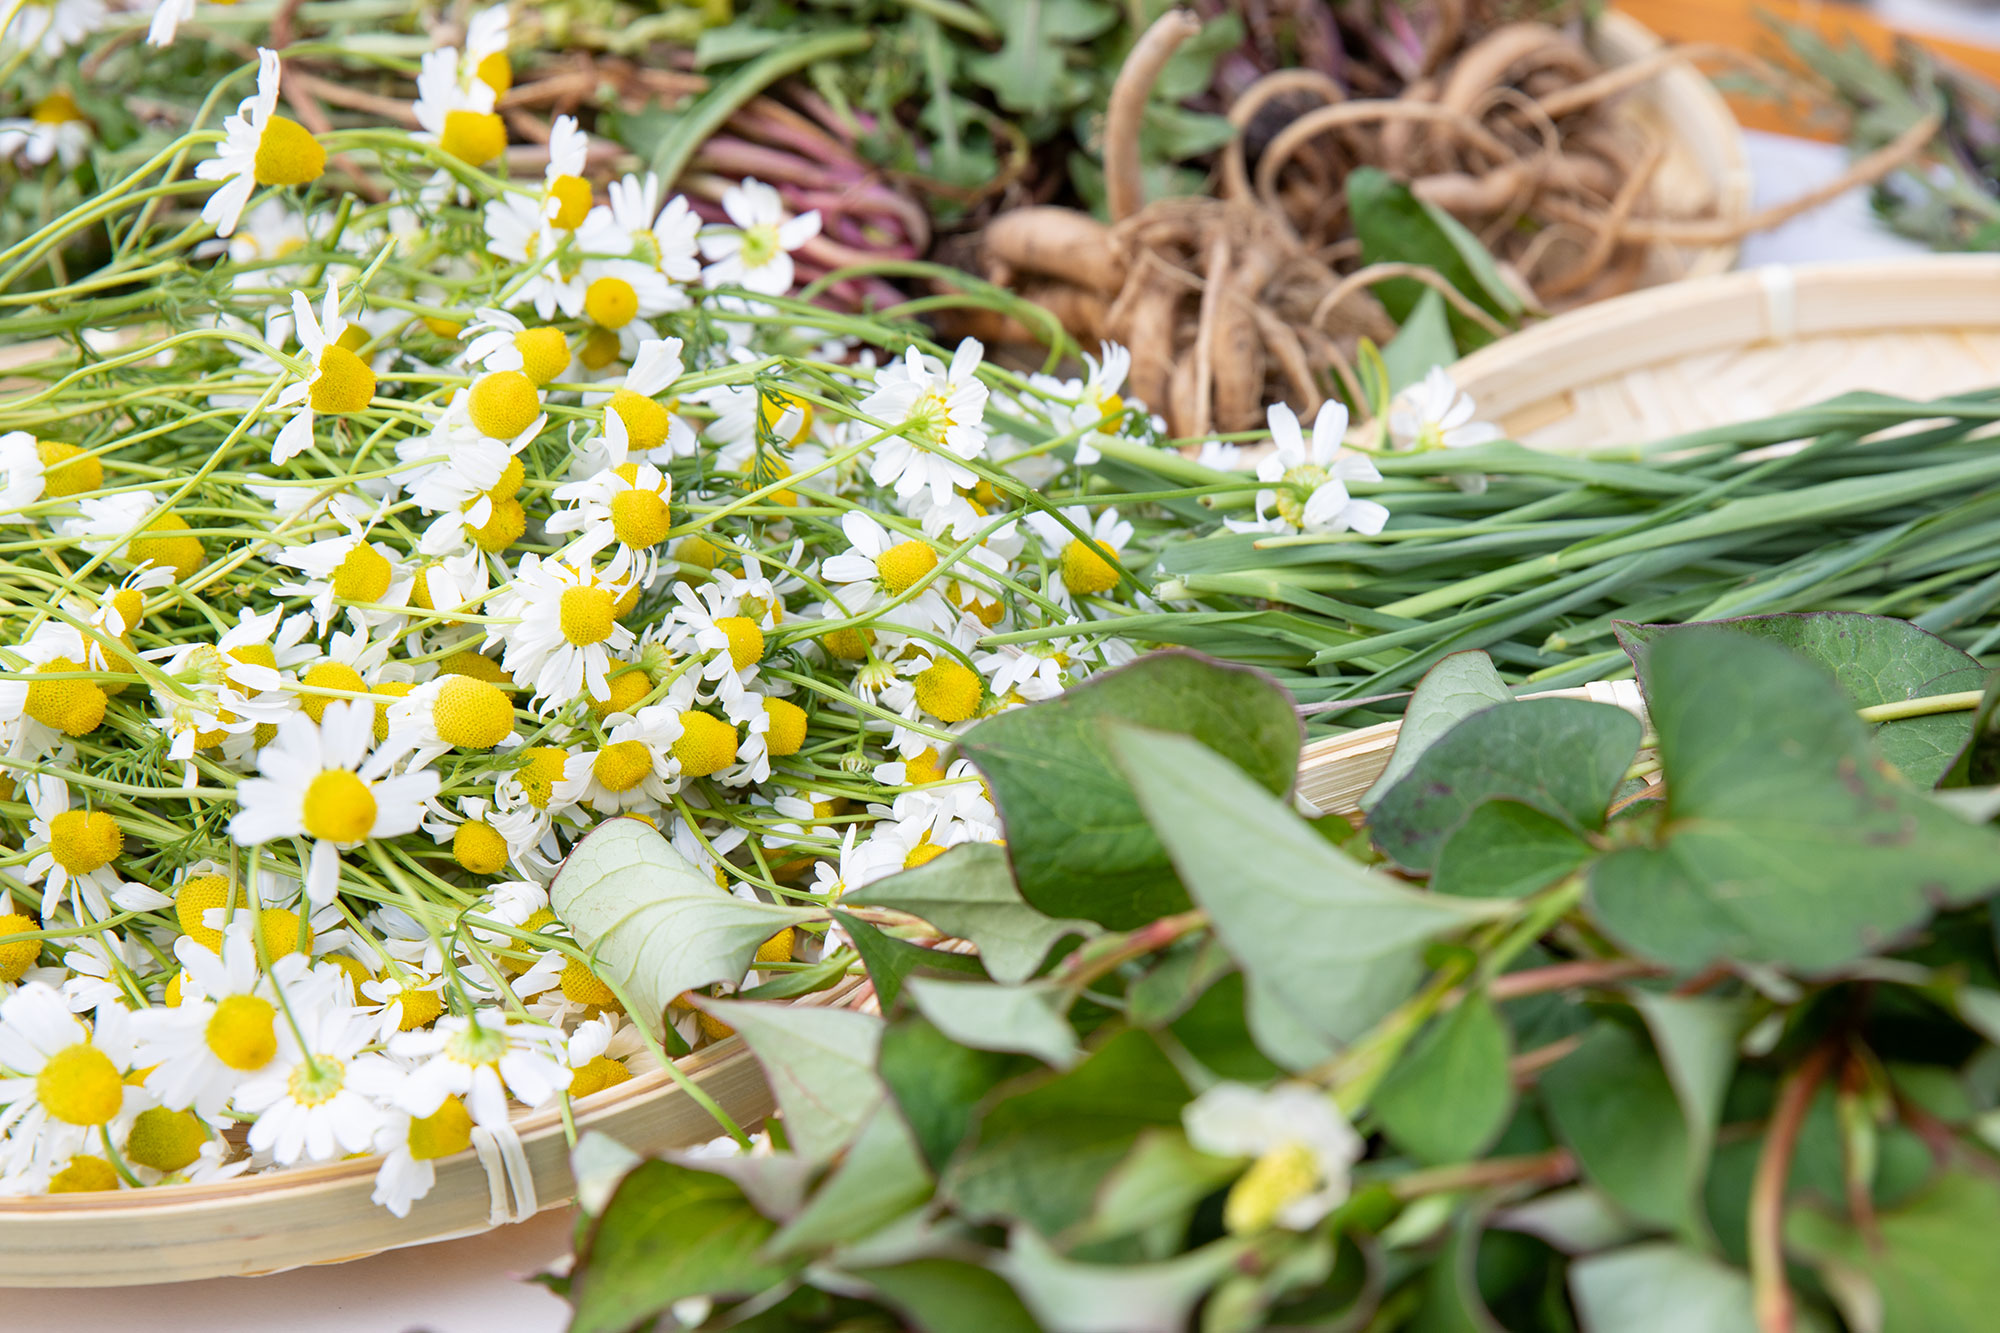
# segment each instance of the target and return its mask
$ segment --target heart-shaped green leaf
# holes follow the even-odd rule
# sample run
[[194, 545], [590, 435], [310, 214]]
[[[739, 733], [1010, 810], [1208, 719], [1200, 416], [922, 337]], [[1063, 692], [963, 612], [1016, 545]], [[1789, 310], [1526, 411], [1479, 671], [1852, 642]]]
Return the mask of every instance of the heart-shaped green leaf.
[[1432, 892], [1475, 897], [1523, 897], [1554, 884], [1586, 862], [1595, 852], [1589, 842], [1563, 821], [1521, 801], [1497, 797], [1480, 803], [1444, 842], [1430, 886]]
[[1913, 788], [1877, 756], [1849, 698], [1823, 670], [1767, 639], [1710, 628], [1662, 637], [1644, 655], [1646, 683], [1666, 781], [1666, 801], [1654, 842], [1606, 855], [1590, 870], [1592, 908], [1605, 931], [1634, 953], [1687, 969], [1721, 958], [1771, 963], [1821, 973], [1878, 949], [1927, 920], [1935, 906], [1965, 904], [2000, 888], [2000, 834], [1965, 822]]
[[1380, 777], [1359, 800], [1361, 809], [1370, 811], [1383, 794], [1414, 766], [1423, 753], [1457, 723], [1492, 706], [1514, 702], [1514, 697], [1485, 652], [1470, 651], [1451, 654], [1439, 660], [1418, 683], [1397, 730], [1395, 747]]

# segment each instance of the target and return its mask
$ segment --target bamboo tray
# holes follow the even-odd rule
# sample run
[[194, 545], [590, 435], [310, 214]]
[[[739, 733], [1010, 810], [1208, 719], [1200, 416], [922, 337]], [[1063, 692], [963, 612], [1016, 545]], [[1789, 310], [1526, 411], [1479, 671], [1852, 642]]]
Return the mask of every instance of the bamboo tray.
[[1637, 292], [1565, 314], [1493, 344], [1456, 363], [1452, 375], [1479, 405], [1480, 415], [1531, 447], [1567, 452], [1659, 439], [1679, 432], [1762, 417], [1861, 389], [1923, 399], [2000, 384], [2000, 256], [1956, 255], [1861, 263], [1764, 267]]
[[[495, 1190], [507, 1190], [505, 1181], [491, 1182], [476, 1151], [437, 1161], [435, 1188], [401, 1220], [370, 1200], [379, 1155], [214, 1183], [153, 1189], [27, 1197], [0, 1201], [0, 1287], [94, 1287], [159, 1283], [272, 1273], [306, 1265], [343, 1262], [392, 1249], [446, 1240], [490, 1230]], [[662, 1069], [572, 1103], [576, 1129], [602, 1131], [637, 1152], [658, 1152], [705, 1143], [721, 1134], [714, 1121]], [[740, 1038], [731, 1038], [681, 1059], [678, 1067], [740, 1123], [754, 1125], [770, 1115], [774, 1104], [758, 1064]], [[566, 1138], [557, 1109], [519, 1115], [514, 1121], [534, 1182], [534, 1211], [568, 1203], [574, 1194]], [[805, 998], [801, 1004], [841, 1004], [856, 998], [853, 984]]]
[[[1732, 223], [1750, 215], [1753, 182], [1741, 130], [1720, 92], [1696, 68], [1682, 62], [1669, 68], [1616, 103], [1617, 116], [1667, 147], [1649, 189], [1654, 210], [1667, 217], [1714, 217]], [[1660, 244], [1650, 246], [1639, 281], [1646, 287], [1727, 271], [1734, 263], [1739, 249], [1734, 243], [1695, 247]], [[1589, 28], [1588, 43], [1594, 55], [1607, 67], [1633, 63], [1662, 47], [1662, 40], [1638, 20], [1616, 11], [1601, 14]]]

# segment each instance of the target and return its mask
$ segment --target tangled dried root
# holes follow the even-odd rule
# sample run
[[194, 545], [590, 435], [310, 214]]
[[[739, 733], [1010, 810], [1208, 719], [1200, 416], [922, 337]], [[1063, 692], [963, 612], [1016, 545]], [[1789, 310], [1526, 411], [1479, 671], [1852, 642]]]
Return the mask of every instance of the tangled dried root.
[[1355, 100], [1323, 73], [1293, 69], [1266, 75], [1241, 93], [1229, 113], [1239, 133], [1220, 156], [1216, 197], [1143, 201], [1137, 140], [1144, 107], [1162, 66], [1200, 24], [1177, 9], [1157, 20], [1134, 48], [1110, 95], [1104, 134], [1109, 226], [1075, 210], [1041, 206], [999, 215], [984, 232], [981, 257], [988, 276], [1046, 305], [1081, 342], [1112, 338], [1132, 351], [1131, 387], [1183, 438], [1257, 428], [1266, 402], [1282, 398], [1306, 416], [1331, 392], [1362, 402], [1351, 364], [1361, 338], [1385, 342], [1397, 328], [1372, 290], [1382, 281], [1414, 279], [1435, 288], [1460, 315], [1497, 336], [1506, 329], [1432, 270], [1409, 264], [1364, 264], [1346, 209], [1345, 177], [1358, 166], [1378, 166], [1463, 223], [1486, 245], [1527, 309], [1538, 313], [1616, 294], [1644, 281], [1655, 247], [1724, 245], [1910, 162], [1937, 129], [1926, 121], [1813, 194], [1749, 218], [1724, 218], [1711, 192], [1654, 188], [1669, 155], [1665, 138], [1610, 110], [1613, 101], [1681, 61], [1745, 59], [1724, 48], [1696, 45], [1668, 49], [1604, 71], [1572, 33], [1541, 23], [1505, 23], [1461, 47], [1463, 24], [1447, 23], [1434, 34], [1421, 67], [1396, 97]]

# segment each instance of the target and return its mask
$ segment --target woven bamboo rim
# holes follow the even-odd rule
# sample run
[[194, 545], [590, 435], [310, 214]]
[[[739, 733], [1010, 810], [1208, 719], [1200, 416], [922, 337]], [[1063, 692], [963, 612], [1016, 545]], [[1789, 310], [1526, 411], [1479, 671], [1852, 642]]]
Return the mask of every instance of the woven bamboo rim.
[[1648, 441], [1694, 429], [1748, 420], [1807, 405], [1848, 391], [1871, 390], [1919, 399], [2000, 385], [2000, 256], [1954, 255], [1884, 261], [1764, 267], [1637, 292], [1571, 312], [1490, 345], [1453, 366], [1453, 378], [1478, 402], [1480, 414], [1526, 445], [1566, 452]]
[[[379, 1155], [214, 1183], [129, 1191], [25, 1197], [0, 1201], [0, 1287], [93, 1287], [161, 1283], [271, 1273], [305, 1265], [343, 1262], [392, 1249], [457, 1238], [491, 1229], [492, 1186], [477, 1153], [470, 1151], [437, 1161], [435, 1188], [401, 1220], [370, 1200]], [[662, 1069], [653, 1069], [611, 1089], [572, 1102], [577, 1133], [598, 1129], [637, 1152], [654, 1153], [706, 1143], [721, 1133], [714, 1120]], [[774, 1107], [758, 1063], [740, 1039], [733, 1037], [680, 1059], [677, 1067], [741, 1124], [757, 1125]], [[557, 1108], [519, 1115], [513, 1122], [531, 1170], [539, 1210], [568, 1203], [574, 1195], [567, 1140]], [[801, 1005], [841, 1005], [858, 999], [856, 982], [799, 1000]]]
[[[1727, 223], [1749, 217], [1752, 200], [1752, 179], [1742, 131], [1717, 89], [1693, 66], [1677, 63], [1617, 103], [1614, 113], [1659, 142], [1665, 151], [1648, 192], [1658, 214], [1680, 217], [1711, 217]], [[1728, 271], [1737, 259], [1738, 245], [1731, 243], [1696, 247], [1657, 243], [1650, 247], [1638, 282], [1646, 287]], [[1589, 43], [1594, 55], [1608, 67], [1634, 63], [1662, 47], [1662, 40], [1637, 20], [1616, 11], [1601, 14], [1590, 26]]]

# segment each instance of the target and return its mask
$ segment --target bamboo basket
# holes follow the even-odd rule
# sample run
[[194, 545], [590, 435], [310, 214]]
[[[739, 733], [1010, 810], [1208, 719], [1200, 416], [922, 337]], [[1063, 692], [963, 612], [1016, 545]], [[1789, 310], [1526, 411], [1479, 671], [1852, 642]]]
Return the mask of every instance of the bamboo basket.
[[[474, 1150], [437, 1161], [435, 1188], [401, 1220], [370, 1200], [379, 1155], [214, 1183], [142, 1190], [40, 1196], [0, 1200], [0, 1287], [103, 1287], [267, 1274], [311, 1264], [339, 1263], [393, 1249], [474, 1235], [498, 1225], [495, 1209], [523, 1214], [565, 1204], [574, 1196], [567, 1140], [556, 1108], [516, 1116], [514, 1123], [533, 1179], [533, 1206], [525, 1207], [502, 1176], [491, 1177]], [[712, 1118], [660, 1068], [572, 1103], [576, 1131], [600, 1130], [635, 1151], [653, 1153], [705, 1143], [721, 1133]], [[731, 1038], [681, 1059], [678, 1068], [740, 1123], [754, 1125], [770, 1115], [774, 1104], [758, 1064], [740, 1038]], [[800, 1000], [805, 1005], [839, 1005], [858, 998], [853, 983]]]
[[[1672, 66], [1616, 103], [1615, 115], [1666, 147], [1649, 189], [1654, 210], [1670, 217], [1708, 217], [1731, 223], [1750, 216], [1753, 184], [1741, 130], [1719, 91], [1696, 68], [1683, 63]], [[1695, 247], [1659, 243], [1649, 247], [1638, 283], [1646, 287], [1724, 272], [1733, 266], [1739, 249], [1734, 243]], [[1593, 54], [1608, 68], [1631, 63], [1661, 48], [1662, 40], [1636, 19], [1615, 11], [1601, 14], [1589, 28], [1588, 43]]]
[[[1661, 439], [1685, 431], [1755, 419], [1863, 389], [1922, 399], [2000, 385], [2000, 256], [1929, 256], [1889, 262], [1776, 266], [1703, 278], [1627, 295], [1562, 315], [1484, 348], [1453, 366], [1453, 378], [1510, 437], [1532, 447], [1569, 452]], [[1387, 764], [1400, 723], [1389, 722], [1313, 743], [1302, 754], [1299, 793], [1326, 812], [1348, 814]], [[1616, 704], [1645, 717], [1635, 683], [1617, 680], [1551, 694]]]

